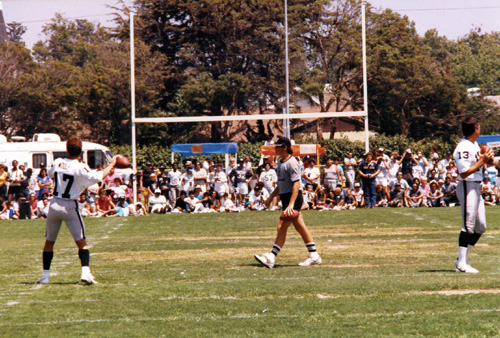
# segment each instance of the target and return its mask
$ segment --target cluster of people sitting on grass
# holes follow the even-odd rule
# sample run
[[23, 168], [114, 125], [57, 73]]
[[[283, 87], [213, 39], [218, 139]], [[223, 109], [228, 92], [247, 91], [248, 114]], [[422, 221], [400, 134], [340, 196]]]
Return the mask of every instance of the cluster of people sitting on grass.
[[[134, 206], [131, 173], [131, 169], [114, 171], [99, 185], [94, 185], [82, 193], [79, 203], [80, 212], [83, 217], [113, 217], [135, 215], [145, 215], [149, 213], [200, 213], [275, 210], [280, 208], [280, 200], [274, 199], [267, 207], [265, 202], [276, 186], [278, 178], [275, 169], [277, 160], [272, 156], [263, 159], [259, 167], [253, 167], [248, 156], [238, 159], [231, 157], [226, 167], [220, 162], [215, 164], [208, 155], [203, 162], [198, 160], [187, 160], [181, 170], [176, 162], [169, 171], [164, 165], [158, 166], [147, 163], [145, 169], [137, 172], [138, 192], [137, 202]], [[301, 165], [302, 177], [303, 209], [322, 210], [351, 210], [356, 208], [393, 207], [438, 207], [459, 205], [456, 193], [458, 174], [451, 152], [447, 152], [442, 160], [433, 147], [430, 159], [424, 157], [422, 151], [407, 149], [402, 156], [394, 152], [387, 154], [383, 148], [378, 148], [357, 160], [349, 152], [342, 162], [338, 157], [328, 157], [324, 166], [318, 166], [314, 158], [297, 158]], [[33, 175], [33, 169], [26, 169], [13, 160], [10, 168], [0, 164], [0, 220], [25, 218], [46, 217], [53, 189], [52, 179], [47, 176], [47, 170], [42, 164], [39, 175]], [[500, 178], [500, 168], [490, 167], [485, 172], [482, 187], [482, 195], [486, 205], [500, 204]]]

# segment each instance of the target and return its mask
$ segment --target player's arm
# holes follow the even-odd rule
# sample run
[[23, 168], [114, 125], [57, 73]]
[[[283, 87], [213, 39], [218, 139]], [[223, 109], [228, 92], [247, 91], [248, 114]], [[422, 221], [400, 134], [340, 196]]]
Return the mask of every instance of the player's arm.
[[115, 168], [116, 162], [116, 160], [117, 156], [114, 156], [109, 164], [103, 169], [102, 173], [102, 177], [103, 179], [108, 176], [111, 170], [111, 169]]
[[465, 179], [480, 169], [486, 164], [488, 160], [492, 159], [494, 157], [494, 153], [490, 148], [488, 151], [483, 154], [479, 153], [478, 152], [478, 157], [479, 157], [478, 161], [471, 165], [466, 171], [462, 172], [459, 174], [462, 179]]
[[293, 187], [292, 192], [289, 203], [287, 207], [284, 212], [285, 214], [289, 216], [292, 215], [294, 209], [293, 208], [298, 195], [298, 193], [300, 189], [300, 180], [296, 180], [298, 181], [293, 182]]

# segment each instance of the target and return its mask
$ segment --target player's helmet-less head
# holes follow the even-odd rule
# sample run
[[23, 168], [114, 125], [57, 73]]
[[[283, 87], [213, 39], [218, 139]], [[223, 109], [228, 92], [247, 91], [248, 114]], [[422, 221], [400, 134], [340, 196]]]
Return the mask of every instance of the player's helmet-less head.
[[282, 136], [278, 136], [277, 140], [274, 145], [277, 146], [281, 147], [286, 148], [287, 152], [291, 155], [293, 154], [293, 150], [291, 145], [291, 141], [287, 138]]
[[70, 156], [74, 157], [75, 156], [80, 156], [82, 152], [82, 143], [81, 139], [74, 137], [75, 138], [70, 138], [67, 142], [66, 148], [69, 155]]
[[475, 131], [476, 128], [479, 123], [479, 122], [476, 118], [472, 117], [469, 117], [462, 122], [462, 131], [464, 136], [466, 137], [472, 135]]

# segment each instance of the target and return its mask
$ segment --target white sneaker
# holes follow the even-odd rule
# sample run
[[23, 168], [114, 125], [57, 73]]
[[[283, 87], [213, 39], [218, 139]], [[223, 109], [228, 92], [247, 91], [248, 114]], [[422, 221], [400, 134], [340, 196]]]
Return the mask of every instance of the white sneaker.
[[81, 278], [81, 282], [84, 284], [89, 285], [93, 284], [97, 284], [97, 281], [96, 281], [94, 276], [89, 271], [87, 272], [82, 272]]
[[49, 276], [45, 276], [41, 275], [43, 276], [35, 283], [40, 284], [49, 284]]
[[300, 266], [301, 266], [320, 265], [322, 262], [322, 260], [320, 256], [318, 255], [317, 257], [313, 258], [309, 256], [306, 260], [298, 264]]
[[468, 273], [477, 274], [479, 271], [471, 266], [469, 263], [461, 264], [459, 264], [458, 259], [455, 262], [456, 268], [455, 272], [459, 272]]
[[270, 253], [266, 253], [260, 256], [258, 255], [254, 255], [255, 259], [260, 263], [268, 268], [273, 268], [275, 260], [275, 258], [274, 254]]

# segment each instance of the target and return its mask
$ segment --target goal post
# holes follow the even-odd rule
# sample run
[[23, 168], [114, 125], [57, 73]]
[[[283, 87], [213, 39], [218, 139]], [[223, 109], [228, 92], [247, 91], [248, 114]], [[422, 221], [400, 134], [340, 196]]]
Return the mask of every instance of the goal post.
[[[132, 158], [133, 172], [137, 173], [136, 135], [136, 123], [184, 123], [207, 122], [247, 121], [264, 120], [283, 120], [284, 122], [289, 119], [309, 119], [328, 118], [351, 117], [364, 117], [365, 125], [365, 152], [369, 151], [368, 109], [367, 86], [366, 46], [366, 37], [365, 4], [362, 3], [361, 13], [362, 17], [362, 56], [363, 78], [363, 110], [351, 112], [333, 112], [278, 114], [258, 114], [236, 115], [206, 116], [188, 116], [166, 117], [136, 117], [135, 92], [135, 66], [134, 43], [134, 14], [130, 11], [130, 33], [131, 91], [131, 114], [132, 136]], [[134, 182], [133, 186], [134, 196], [134, 206], [137, 202], [137, 189], [136, 178], [134, 175]]]

